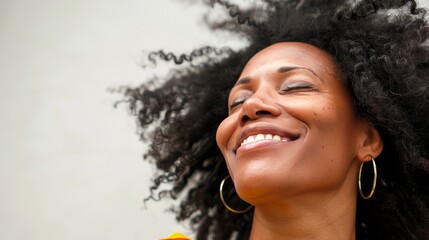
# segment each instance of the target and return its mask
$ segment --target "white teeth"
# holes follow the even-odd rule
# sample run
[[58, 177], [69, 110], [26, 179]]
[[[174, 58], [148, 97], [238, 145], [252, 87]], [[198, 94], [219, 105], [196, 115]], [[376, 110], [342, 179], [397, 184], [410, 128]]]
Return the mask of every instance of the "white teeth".
[[245, 138], [241, 144], [241, 145], [254, 142], [256, 141], [267, 140], [269, 140], [282, 141], [287, 142], [291, 140], [288, 138], [283, 138], [278, 135], [266, 134], [257, 134], [255, 137], [255, 135], [247, 137], [246, 140]]
[[258, 134], [255, 139], [255, 141], [264, 140], [265, 138], [266, 137], [262, 134]]

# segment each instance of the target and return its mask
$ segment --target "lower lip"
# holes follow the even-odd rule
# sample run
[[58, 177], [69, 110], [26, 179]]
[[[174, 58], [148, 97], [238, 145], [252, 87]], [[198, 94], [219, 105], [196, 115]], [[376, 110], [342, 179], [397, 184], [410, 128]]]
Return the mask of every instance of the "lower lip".
[[257, 141], [250, 143], [245, 144], [239, 147], [236, 152], [237, 155], [241, 153], [249, 152], [260, 148], [268, 147], [277, 145], [282, 144], [286, 144], [290, 142], [291, 141], [287, 141], [269, 140], [259, 140], [261, 141]]

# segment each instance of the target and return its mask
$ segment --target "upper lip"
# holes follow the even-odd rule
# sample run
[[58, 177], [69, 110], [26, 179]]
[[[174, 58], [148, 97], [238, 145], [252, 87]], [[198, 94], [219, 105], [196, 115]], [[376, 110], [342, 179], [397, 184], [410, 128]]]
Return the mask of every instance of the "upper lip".
[[261, 134], [265, 134], [278, 135], [283, 138], [287, 138], [291, 140], [291, 141], [295, 140], [300, 137], [298, 136], [301, 135], [297, 133], [293, 133], [287, 130], [281, 129], [272, 125], [266, 124], [254, 124], [246, 126], [242, 129], [237, 140], [234, 150], [236, 151], [240, 146], [243, 141], [248, 137], [254, 135]]

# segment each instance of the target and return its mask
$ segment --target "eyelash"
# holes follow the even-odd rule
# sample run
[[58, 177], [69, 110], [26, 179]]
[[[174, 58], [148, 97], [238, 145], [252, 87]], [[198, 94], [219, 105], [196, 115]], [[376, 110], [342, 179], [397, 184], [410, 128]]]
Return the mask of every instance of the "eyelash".
[[[281, 93], [286, 93], [286, 92], [298, 89], [312, 89], [313, 87], [313, 85], [309, 83], [303, 82], [298, 82], [289, 84], [284, 88], [283, 87], [278, 91]], [[247, 97], [245, 98], [239, 98], [234, 101], [230, 104], [230, 108], [231, 110], [237, 106], [242, 104], [246, 101]]]
[[243, 103], [244, 103], [247, 98], [240, 98], [236, 100], [231, 103], [230, 108], [231, 109], [232, 109], [237, 106]]
[[313, 88], [313, 85], [309, 83], [305, 82], [298, 82], [289, 84], [285, 87], [280, 89], [281, 94], [282, 93], [293, 90], [298, 89], [309, 89]]

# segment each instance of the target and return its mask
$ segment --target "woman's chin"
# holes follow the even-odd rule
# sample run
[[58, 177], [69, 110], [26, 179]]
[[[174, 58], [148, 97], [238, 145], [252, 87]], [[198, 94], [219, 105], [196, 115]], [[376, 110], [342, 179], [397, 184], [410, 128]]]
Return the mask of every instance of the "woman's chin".
[[281, 190], [280, 191], [279, 186], [275, 186], [279, 183], [274, 183], [269, 181], [266, 176], [261, 176], [255, 175], [257, 176], [241, 176], [235, 180], [235, 187], [236, 191], [240, 198], [249, 203], [253, 205], [259, 202], [264, 202], [268, 199], [276, 195], [280, 192], [285, 192]]

